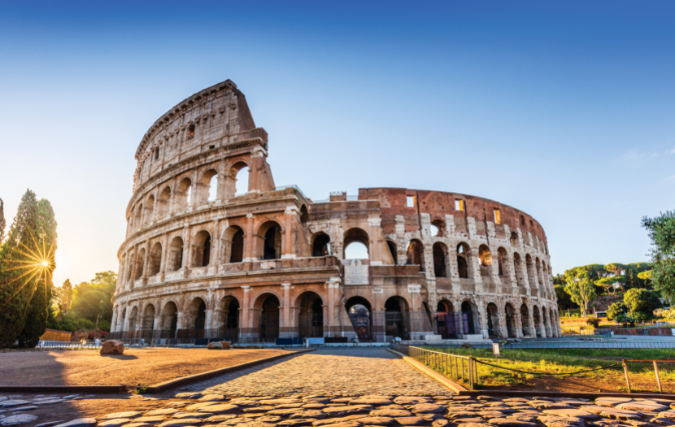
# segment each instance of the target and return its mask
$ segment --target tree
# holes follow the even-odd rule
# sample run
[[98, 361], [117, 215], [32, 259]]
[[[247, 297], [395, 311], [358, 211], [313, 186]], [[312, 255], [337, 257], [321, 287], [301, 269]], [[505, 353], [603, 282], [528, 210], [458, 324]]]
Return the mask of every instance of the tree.
[[116, 288], [117, 275], [111, 271], [96, 273], [95, 277], [90, 283], [86, 282], [81, 283], [75, 287], [73, 291], [72, 310], [76, 315], [94, 322], [96, 321], [97, 316], [101, 315], [101, 319], [111, 322], [113, 309], [112, 304], [112, 297]]
[[565, 271], [565, 275], [567, 284], [565, 290], [570, 296], [572, 301], [576, 303], [581, 309], [583, 317], [586, 317], [587, 306], [589, 302], [596, 297], [596, 293], [594, 284], [588, 272], [582, 269], [573, 269]]
[[617, 287], [614, 285], [618, 285], [620, 288], [624, 288], [625, 284], [625, 277], [621, 276], [608, 276], [600, 279], [595, 282], [595, 286], [605, 289], [607, 294], [615, 294]]
[[60, 288], [55, 288], [56, 303], [59, 309], [60, 313], [65, 314], [70, 310], [72, 302], [73, 294], [73, 288], [71, 283], [69, 279], [67, 279]]
[[1, 244], [4, 238], [4, 232], [6, 225], [6, 221], [4, 217], [4, 204], [2, 199], [0, 199], [0, 244]]
[[627, 309], [624, 303], [622, 302], [616, 302], [612, 304], [611, 304], [607, 311], [607, 316], [610, 321], [614, 320], [619, 316], [625, 313]]
[[628, 290], [624, 296], [624, 303], [630, 313], [631, 317], [637, 319], [641, 318], [646, 319], [653, 317], [653, 311], [661, 307], [661, 303], [657, 295], [652, 292], [645, 289], [639, 289], [636, 288]]
[[653, 262], [653, 270], [652, 281], [654, 288], [670, 301], [675, 301], [675, 211], [667, 211], [654, 218], [643, 217], [642, 224], [647, 230], [652, 243], [651, 257]]
[[555, 284], [554, 289], [556, 294], [557, 300], [558, 305], [561, 310], [565, 310], [570, 309], [575, 307], [575, 306], [569, 295], [565, 290], [565, 286], [561, 284]]
[[[35, 341], [35, 334], [44, 332], [48, 313], [47, 309], [51, 298], [50, 289], [54, 266], [53, 255], [56, 245], [56, 224], [53, 211], [48, 201], [42, 200], [38, 202], [34, 193], [29, 190], [23, 196], [16, 215], [6, 239], [0, 247], [0, 347], [12, 347], [21, 334], [21, 345], [28, 345]], [[26, 329], [27, 319], [31, 324]]]

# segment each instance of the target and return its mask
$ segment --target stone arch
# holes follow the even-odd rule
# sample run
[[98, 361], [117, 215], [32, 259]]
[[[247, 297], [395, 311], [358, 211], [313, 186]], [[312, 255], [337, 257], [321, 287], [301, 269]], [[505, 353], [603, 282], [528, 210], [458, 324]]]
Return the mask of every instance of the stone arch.
[[172, 272], [172, 271], [176, 271], [182, 268], [183, 262], [184, 245], [183, 240], [180, 236], [177, 236], [172, 239], [168, 252], [168, 270]]
[[311, 291], [306, 291], [298, 295], [293, 306], [298, 311], [298, 333], [300, 338], [311, 337], [323, 337], [323, 329], [324, 323], [323, 314], [323, 301], [321, 297], [318, 293]]
[[331, 254], [330, 247], [330, 238], [327, 234], [322, 232], [318, 232], [313, 236], [312, 245], [312, 256], [315, 257], [327, 256]]
[[416, 239], [411, 239], [408, 245], [406, 252], [406, 265], [418, 265], [420, 271], [424, 271], [425, 264], [424, 253], [424, 245], [420, 240]]
[[519, 246], [519, 240], [518, 233], [514, 231], [512, 231], [510, 237], [510, 242], [511, 246], [515, 247]]
[[243, 261], [245, 238], [245, 234], [243, 228], [237, 225], [230, 225], [222, 234], [224, 263], [238, 263]]
[[240, 304], [237, 298], [228, 294], [222, 298], [219, 304], [219, 308], [217, 312], [218, 317], [217, 322], [218, 327], [217, 336], [225, 340], [233, 342], [238, 341], [240, 326], [240, 313], [241, 309]]
[[254, 304], [255, 312], [259, 313], [258, 325], [258, 337], [262, 342], [275, 341], [279, 336], [280, 302], [279, 297], [270, 292], [264, 292], [257, 297]]
[[121, 315], [118, 321], [119, 328], [118, 326], [117, 330], [125, 333], [126, 329], [126, 324], [127, 308], [126, 306], [121, 308]]
[[393, 338], [398, 337], [405, 339], [409, 339], [410, 329], [410, 311], [408, 302], [400, 296], [396, 295], [387, 299], [385, 303], [385, 334]]
[[249, 164], [242, 160], [234, 163], [229, 169], [226, 175], [226, 180], [224, 192], [226, 198], [233, 197], [239, 195], [248, 193], [248, 185], [246, 185], [246, 190], [243, 191], [242, 185], [237, 185], [238, 181], [244, 182], [248, 183], [248, 176], [250, 172]]
[[461, 316], [462, 330], [464, 335], [471, 334], [480, 334], [480, 313], [477, 306], [474, 302], [469, 299], [465, 299], [461, 304], [460, 308], [461, 312]]
[[470, 278], [472, 271], [472, 267], [470, 262], [471, 250], [469, 245], [464, 242], [460, 242], [457, 247], [456, 254], [457, 252], [457, 265], [459, 278]]
[[192, 267], [204, 267], [210, 264], [212, 242], [210, 233], [206, 230], [201, 230], [195, 235], [194, 240], [194, 251]]
[[176, 208], [175, 211], [180, 211], [186, 209], [190, 204], [190, 199], [192, 188], [192, 183], [190, 178], [186, 177], [181, 180], [175, 193], [175, 200], [174, 204]]
[[447, 265], [448, 254], [448, 250], [446, 244], [439, 242], [435, 242], [432, 247], [434, 267], [434, 271], [435, 277], [449, 277]]
[[148, 276], [153, 276], [159, 273], [161, 268], [162, 247], [160, 242], [156, 242], [152, 247], [149, 258], [148, 272]]
[[154, 330], [155, 308], [154, 304], [148, 303], [145, 307], [143, 312], [142, 323], [141, 329], [145, 331], [150, 331]]
[[165, 303], [161, 313], [161, 328], [163, 332], [163, 336], [166, 338], [175, 338], [177, 329], [178, 311], [178, 307], [175, 302], [170, 300]]
[[282, 235], [283, 231], [281, 225], [275, 221], [269, 220], [260, 225], [256, 234], [257, 252], [260, 259], [267, 260], [281, 259], [282, 243]]
[[143, 274], [144, 265], [145, 265], [146, 252], [145, 248], [141, 248], [138, 252], [136, 258], [135, 273], [134, 280], [138, 280], [142, 278]]
[[531, 291], [537, 292], [538, 289], [536, 275], [534, 269], [534, 263], [530, 254], [526, 254], [525, 261], [525, 266], [527, 274], [528, 282], [530, 286]]
[[143, 221], [144, 225], [146, 225], [152, 222], [153, 218], [153, 214], [155, 207], [155, 199], [154, 195], [150, 195], [147, 200], [145, 204], [145, 209], [143, 215]]
[[130, 318], [129, 316], [128, 330], [131, 331], [136, 331], [138, 328], [138, 314], [139, 310], [137, 305], [134, 305], [131, 309]]
[[541, 318], [539, 309], [535, 304], [532, 309], [533, 313], [534, 331], [533, 337], [540, 337], [542, 336], [541, 329], [542, 324], [541, 323]]
[[497, 260], [498, 264], [498, 274], [503, 284], [510, 285], [511, 283], [511, 272], [508, 254], [507, 250], [503, 247], [498, 247], [498, 256]]
[[490, 338], [502, 338], [500, 328], [500, 323], [498, 306], [493, 302], [487, 303], [486, 310], [487, 318], [488, 334]]
[[434, 219], [431, 223], [430, 230], [431, 228], [431, 236], [434, 237], [444, 237], [446, 234], [446, 225], [444, 221], [440, 219]]
[[373, 341], [372, 332], [372, 306], [369, 300], [361, 296], [353, 296], [346, 301], [345, 305], [348, 315], [359, 341]]
[[210, 168], [203, 173], [199, 181], [198, 194], [198, 204], [202, 204], [214, 201], [218, 198], [218, 174], [216, 170], [212, 168]]
[[191, 302], [187, 306], [184, 314], [185, 318], [185, 329], [190, 329], [199, 331], [203, 331], [196, 334], [195, 338], [204, 338], [203, 330], [206, 328], [206, 303], [203, 298], [198, 296], [193, 298]]
[[390, 254], [392, 258], [392, 262], [395, 266], [398, 262], [397, 261], [397, 247], [396, 243], [392, 240], [390, 239], [386, 239], [386, 243]]
[[143, 213], [143, 205], [141, 202], [136, 208], [134, 219], [134, 225], [135, 229], [141, 229], [143, 225], [142, 217]]
[[525, 291], [526, 288], [526, 270], [525, 272], [522, 259], [519, 253], [514, 252], [513, 258], [513, 262], [516, 280], [518, 287]]
[[436, 322], [437, 334], [441, 336], [444, 339], [456, 339], [458, 334], [457, 323], [458, 317], [454, 312], [454, 308], [452, 302], [446, 299], [442, 299], [437, 303], [436, 312]]
[[157, 204], [157, 214], [158, 218], [162, 218], [170, 213], [171, 188], [170, 186], [166, 186], [161, 192], [158, 199]]
[[127, 287], [131, 287], [133, 269], [135, 265], [135, 253], [132, 249], [127, 255], [126, 279], [125, 281], [130, 285]]
[[303, 225], [304, 224], [309, 220], [308, 210], [306, 206], [306, 205], [303, 204], [300, 209], [300, 221]]
[[[343, 258], [346, 259], [366, 259], [370, 257], [369, 234], [360, 228], [351, 228], [344, 232], [343, 242], [344, 254]], [[362, 252], [365, 247], [366, 255], [364, 258]], [[354, 247], [348, 252], [348, 248], [354, 245]], [[357, 258], [353, 257], [357, 255]]]
[[517, 338], [517, 330], [516, 313], [511, 303], [505, 303], [505, 319], [507, 334], [507, 338]]
[[520, 312], [522, 329], [522, 336], [532, 336], [531, 331], [529, 311], [527, 304], [523, 303], [520, 308]]
[[481, 276], [490, 278], [491, 274], [490, 270], [492, 265], [492, 256], [490, 248], [486, 245], [479, 245], [479, 250], [480, 268]]

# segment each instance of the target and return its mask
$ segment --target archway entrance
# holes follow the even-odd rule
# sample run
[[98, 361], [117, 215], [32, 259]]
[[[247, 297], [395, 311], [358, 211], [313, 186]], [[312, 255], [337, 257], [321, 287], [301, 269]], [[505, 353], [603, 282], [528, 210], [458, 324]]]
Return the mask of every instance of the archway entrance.
[[457, 338], [457, 330], [458, 316], [454, 314], [452, 304], [446, 301], [440, 301], [437, 306], [437, 324], [438, 334], [442, 336], [443, 339], [453, 339]]
[[280, 303], [277, 297], [273, 295], [270, 295], [264, 300], [260, 317], [260, 328], [259, 337], [262, 342], [274, 342], [279, 336], [279, 309]]
[[540, 329], [541, 321], [540, 314], [539, 310], [537, 306], [533, 306], [533, 313], [534, 331], [533, 336], [536, 337], [541, 337], [541, 327]]
[[402, 339], [409, 339], [408, 314], [407, 305], [405, 301], [400, 297], [395, 296], [388, 299], [385, 304], [385, 334], [392, 338], [399, 337]]
[[472, 305], [468, 301], [464, 301], [461, 306], [462, 317], [463, 327], [464, 325], [463, 332], [465, 334], [475, 334], [474, 315]]
[[359, 297], [353, 297], [348, 300], [346, 306], [350, 320], [358, 337], [359, 341], [363, 342], [372, 341], [371, 331], [372, 327], [371, 305], [365, 298]]
[[522, 333], [523, 336], [531, 336], [529, 321], [529, 313], [528, 308], [526, 304], [522, 304], [521, 307], [520, 311], [521, 315]]
[[323, 304], [321, 298], [315, 292], [307, 292], [302, 295], [299, 304], [299, 310], [298, 333], [299, 338], [312, 337], [323, 337]]
[[499, 325], [498, 310], [497, 306], [493, 303], [489, 303], [487, 306], [487, 311], [488, 317], [487, 315], [488, 325], [488, 333], [490, 338], [500, 338], [501, 336]]
[[177, 305], [173, 302], [168, 302], [164, 307], [162, 314], [162, 329], [161, 338], [175, 338], [177, 329]]
[[222, 308], [222, 322], [217, 335], [224, 340], [233, 342], [237, 342], [239, 337], [239, 315], [240, 307], [237, 299], [231, 296], [228, 296], [223, 299]]
[[508, 338], [516, 338], [516, 331], [517, 327], [516, 326], [515, 311], [511, 304], [507, 303], [505, 307], [505, 317], [507, 330], [507, 334]]

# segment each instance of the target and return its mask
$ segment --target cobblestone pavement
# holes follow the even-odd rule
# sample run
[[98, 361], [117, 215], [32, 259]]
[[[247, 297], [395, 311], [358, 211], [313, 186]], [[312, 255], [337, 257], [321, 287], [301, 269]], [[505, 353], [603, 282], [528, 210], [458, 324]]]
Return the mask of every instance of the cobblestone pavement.
[[[323, 349], [316, 352], [297, 356], [248, 371], [224, 376], [189, 387], [192, 391], [183, 391], [170, 398], [133, 396], [143, 401], [153, 401], [154, 406], [147, 409], [112, 413], [94, 418], [83, 418], [60, 424], [54, 427], [358, 427], [384, 426], [399, 427], [416, 426], [441, 427], [675, 427], [675, 401], [656, 398], [642, 399], [629, 397], [586, 399], [531, 397], [501, 398], [486, 396], [469, 397], [453, 395], [400, 360], [381, 350], [355, 349]], [[0, 396], [0, 426], [6, 427], [23, 424], [35, 425], [39, 421], [28, 413], [31, 407], [61, 403], [68, 397], [49, 396], [23, 401], [20, 396]]]
[[242, 396], [259, 396], [301, 394], [305, 395], [318, 394], [336, 396], [355, 396], [373, 394], [398, 395], [449, 395], [450, 391], [425, 375], [411, 367], [408, 363], [384, 349], [374, 348], [322, 348], [315, 351], [277, 362], [226, 375], [184, 388], [209, 393]]

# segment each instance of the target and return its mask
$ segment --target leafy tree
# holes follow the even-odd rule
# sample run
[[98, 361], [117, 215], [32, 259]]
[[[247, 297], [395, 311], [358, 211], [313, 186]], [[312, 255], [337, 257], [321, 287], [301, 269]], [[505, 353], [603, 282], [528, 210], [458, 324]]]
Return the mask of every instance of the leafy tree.
[[627, 268], [626, 265], [619, 263], [611, 263], [604, 266], [605, 270], [615, 276], [622, 276]]
[[575, 308], [575, 305], [571, 299], [569, 294], [565, 290], [565, 285], [559, 284], [553, 286], [556, 294], [557, 300], [558, 305], [561, 310], [565, 310]]
[[572, 301], [580, 307], [583, 317], [586, 317], [587, 306], [590, 301], [596, 297], [596, 293], [594, 284], [590, 276], [589, 272], [582, 269], [573, 269], [565, 271], [565, 275], [567, 284], [565, 290], [570, 296]]
[[64, 314], [70, 310], [72, 302], [73, 296], [73, 288], [71, 283], [69, 279], [67, 279], [60, 288], [55, 288], [55, 292], [56, 302], [58, 306], [60, 312]]
[[102, 319], [111, 322], [113, 310], [112, 303], [112, 297], [114, 293], [117, 279], [117, 275], [111, 271], [96, 273], [95, 277], [90, 283], [84, 282], [76, 286], [73, 291], [72, 310], [76, 315], [94, 322], [100, 313]]
[[4, 236], [4, 232], [6, 225], [6, 221], [4, 217], [4, 204], [2, 199], [0, 199], [0, 244], [2, 243]]
[[642, 224], [647, 230], [653, 246], [651, 252], [651, 257], [654, 262], [653, 275], [653, 282], [654, 288], [670, 301], [675, 301], [675, 211], [667, 211], [654, 218], [643, 217]]
[[607, 316], [610, 321], [617, 319], [618, 316], [623, 314], [628, 310], [623, 302], [616, 302], [612, 304], [611, 304], [607, 311]]
[[644, 318], [645, 320], [653, 316], [653, 311], [661, 307], [661, 303], [657, 295], [654, 293], [645, 289], [639, 289], [636, 288], [628, 290], [624, 296], [624, 303], [633, 318]]
[[[54, 264], [53, 259], [56, 237], [56, 224], [51, 206], [48, 201], [44, 200], [38, 202], [34, 193], [29, 190], [23, 196], [16, 215], [5, 240], [0, 248], [0, 347], [12, 347], [21, 334], [21, 345], [28, 345], [35, 340], [34, 335], [45, 329], [49, 302], [51, 298], [50, 289]], [[31, 324], [26, 328], [27, 318]]]
[[622, 289], [625, 285], [625, 277], [621, 276], [608, 276], [600, 279], [595, 282], [595, 286], [601, 288], [605, 290], [607, 294], [615, 294], [616, 290], [615, 284], [618, 284]]

